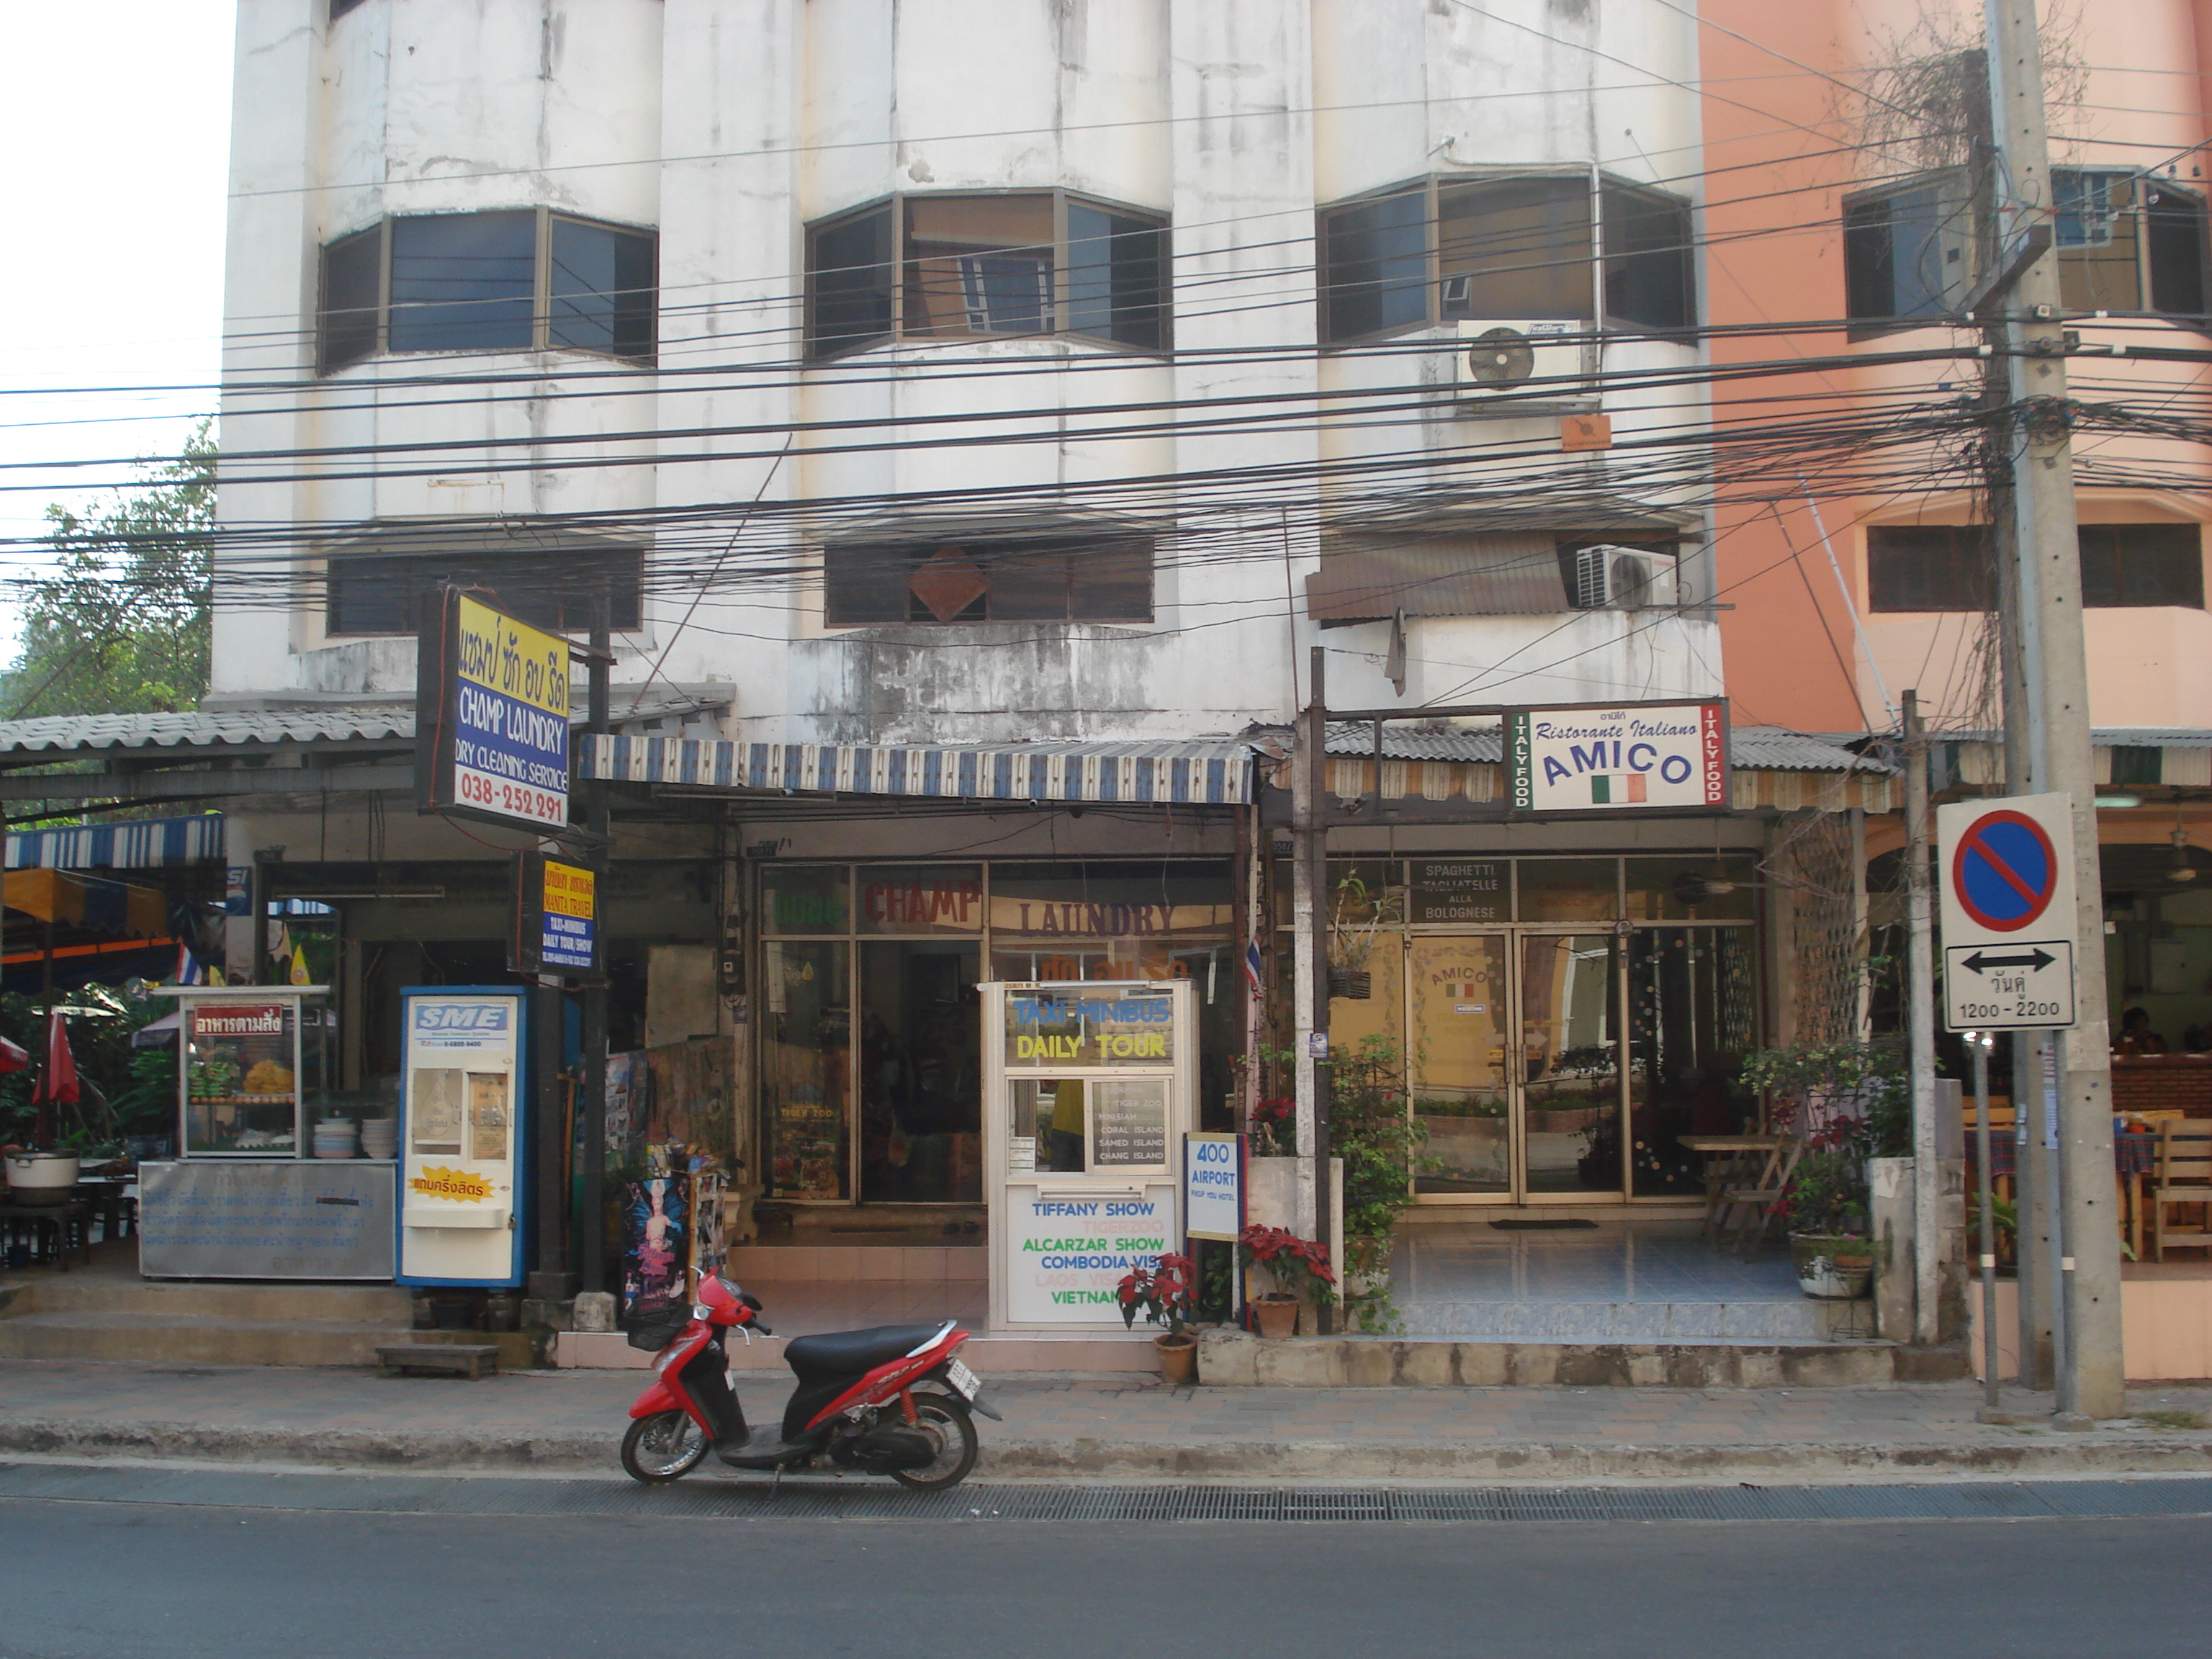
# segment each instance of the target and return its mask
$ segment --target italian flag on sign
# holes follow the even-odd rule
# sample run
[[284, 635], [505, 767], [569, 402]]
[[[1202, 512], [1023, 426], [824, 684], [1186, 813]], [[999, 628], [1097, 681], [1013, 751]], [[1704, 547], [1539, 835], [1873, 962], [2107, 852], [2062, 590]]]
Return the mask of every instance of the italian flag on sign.
[[1647, 780], [1642, 773], [1595, 773], [1589, 778], [1592, 805], [1617, 805], [1644, 802], [1647, 798]]

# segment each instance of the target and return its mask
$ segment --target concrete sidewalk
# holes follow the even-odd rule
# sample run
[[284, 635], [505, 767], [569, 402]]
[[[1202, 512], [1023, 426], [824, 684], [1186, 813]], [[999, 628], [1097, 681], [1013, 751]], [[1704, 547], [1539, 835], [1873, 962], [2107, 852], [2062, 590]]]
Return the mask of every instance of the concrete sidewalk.
[[[993, 1376], [986, 1398], [1007, 1420], [980, 1423], [984, 1449], [978, 1474], [993, 1478], [1364, 1480], [1814, 1480], [1876, 1476], [2212, 1474], [2212, 1434], [2180, 1416], [2133, 1419], [2082, 1434], [1976, 1424], [1978, 1387], [1956, 1383], [1803, 1389], [1550, 1388], [1418, 1389], [1167, 1389], [1155, 1378]], [[392, 1378], [339, 1368], [147, 1366], [79, 1361], [0, 1361], [0, 1453], [467, 1470], [613, 1472], [628, 1407], [645, 1380], [635, 1373], [525, 1371], [489, 1379]], [[2173, 1386], [2132, 1392], [2132, 1409], [2212, 1419], [2212, 1388]], [[733, 1377], [751, 1420], [775, 1421], [786, 1392], [763, 1376]]]

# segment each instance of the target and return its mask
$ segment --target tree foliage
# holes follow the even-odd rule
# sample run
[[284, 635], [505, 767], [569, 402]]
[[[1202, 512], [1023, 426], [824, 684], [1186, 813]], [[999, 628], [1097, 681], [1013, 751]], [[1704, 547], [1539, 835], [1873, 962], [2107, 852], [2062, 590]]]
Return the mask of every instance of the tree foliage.
[[0, 678], [0, 719], [77, 714], [166, 712], [194, 708], [208, 684], [216, 448], [207, 421], [201, 422], [179, 457], [140, 463], [150, 487], [116, 492], [100, 507], [82, 516], [54, 504], [47, 507], [53, 567], [22, 586], [23, 626], [18, 659]]

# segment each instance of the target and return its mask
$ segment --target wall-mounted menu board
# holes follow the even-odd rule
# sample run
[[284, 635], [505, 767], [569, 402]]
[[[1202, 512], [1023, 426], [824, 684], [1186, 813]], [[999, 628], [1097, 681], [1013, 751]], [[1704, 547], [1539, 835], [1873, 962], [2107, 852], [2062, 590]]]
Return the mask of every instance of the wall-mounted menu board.
[[1410, 867], [1412, 902], [1408, 920], [1416, 924], [1508, 922], [1512, 917], [1512, 899], [1508, 866], [1504, 861], [1454, 860], [1415, 860]]
[[1167, 1080], [1147, 1079], [1098, 1079], [1089, 1084], [1092, 1136], [1091, 1166], [1094, 1171], [1118, 1168], [1153, 1168], [1165, 1166], [1169, 1157]]

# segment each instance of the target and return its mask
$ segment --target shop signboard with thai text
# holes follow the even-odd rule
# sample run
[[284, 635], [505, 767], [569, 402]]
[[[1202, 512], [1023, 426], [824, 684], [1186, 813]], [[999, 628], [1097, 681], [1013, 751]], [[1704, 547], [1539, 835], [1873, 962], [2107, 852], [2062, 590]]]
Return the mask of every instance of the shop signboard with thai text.
[[586, 866], [527, 851], [515, 857], [515, 904], [509, 963], [516, 972], [580, 977], [594, 975], [601, 970], [598, 872]]
[[447, 588], [441, 604], [428, 607], [418, 647], [416, 762], [419, 810], [460, 813], [499, 823], [565, 829], [568, 823], [570, 765], [569, 644], [559, 636], [532, 627], [458, 589]]
[[1516, 811], [1574, 813], [1670, 810], [1723, 811], [1729, 805], [1728, 720], [1725, 702], [1715, 701], [1682, 704], [1652, 704], [1515, 711], [1504, 719], [1504, 751], [1511, 805]]

